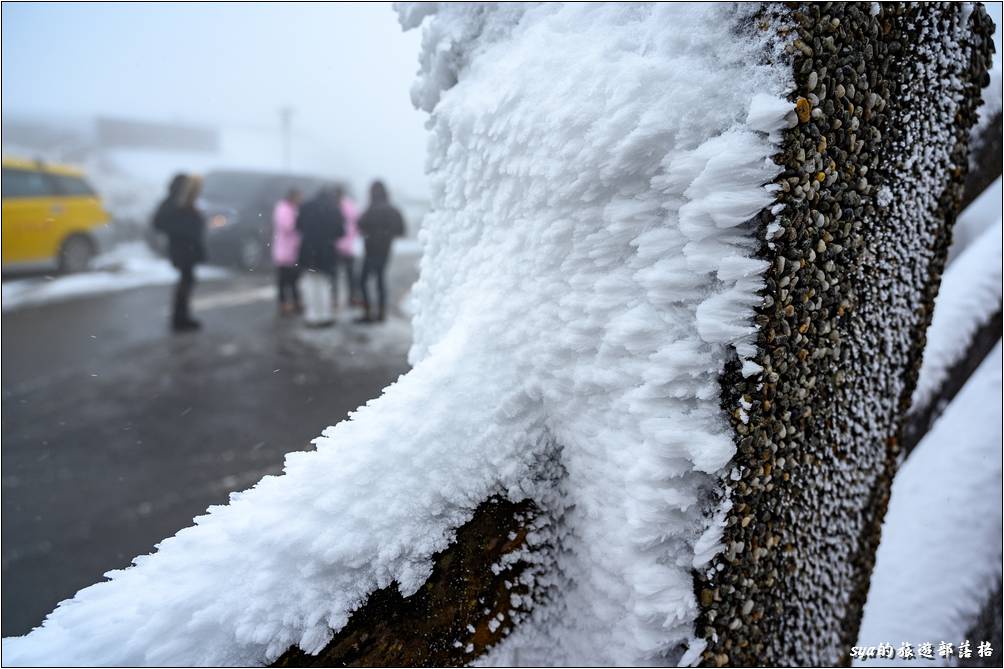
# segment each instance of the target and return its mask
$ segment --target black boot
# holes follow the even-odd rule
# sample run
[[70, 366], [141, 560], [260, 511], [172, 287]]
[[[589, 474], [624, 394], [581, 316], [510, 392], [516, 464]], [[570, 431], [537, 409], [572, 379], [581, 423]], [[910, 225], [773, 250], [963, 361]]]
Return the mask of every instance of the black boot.
[[193, 319], [189, 318], [188, 319], [178, 320], [172, 320], [172, 329], [176, 332], [189, 332], [197, 330], [201, 328], [201, 323]]

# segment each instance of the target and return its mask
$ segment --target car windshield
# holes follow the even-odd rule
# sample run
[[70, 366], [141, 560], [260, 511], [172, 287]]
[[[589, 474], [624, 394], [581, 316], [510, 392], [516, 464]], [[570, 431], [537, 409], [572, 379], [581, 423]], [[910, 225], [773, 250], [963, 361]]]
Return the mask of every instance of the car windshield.
[[202, 196], [205, 201], [216, 204], [236, 207], [255, 206], [276, 201], [283, 196], [292, 187], [298, 188], [305, 196], [310, 197], [325, 184], [322, 180], [317, 178], [291, 175], [287, 176], [276, 174], [261, 174], [242, 172], [210, 172], [205, 178]]
[[213, 172], [207, 175], [204, 182], [203, 197], [210, 202], [230, 204], [246, 204], [254, 202], [266, 195], [269, 188], [270, 176], [242, 173]]

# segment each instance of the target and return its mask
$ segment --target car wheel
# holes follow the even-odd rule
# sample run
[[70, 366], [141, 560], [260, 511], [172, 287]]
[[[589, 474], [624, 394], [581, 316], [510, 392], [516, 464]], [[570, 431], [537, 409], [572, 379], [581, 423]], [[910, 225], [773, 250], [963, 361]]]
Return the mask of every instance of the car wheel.
[[256, 239], [252, 237], [242, 239], [239, 250], [239, 258], [241, 267], [250, 270], [258, 269], [263, 264], [264, 258], [264, 249], [261, 243]]
[[64, 241], [59, 252], [59, 268], [62, 273], [73, 273], [85, 271], [88, 267], [95, 254], [94, 245], [90, 239], [83, 235], [71, 235]]

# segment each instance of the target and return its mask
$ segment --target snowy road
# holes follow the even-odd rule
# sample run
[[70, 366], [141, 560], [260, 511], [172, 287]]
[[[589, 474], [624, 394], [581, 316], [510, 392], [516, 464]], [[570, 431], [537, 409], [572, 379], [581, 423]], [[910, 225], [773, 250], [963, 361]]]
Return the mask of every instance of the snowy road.
[[[210, 504], [225, 503], [229, 492], [247, 488], [267, 473], [279, 473], [286, 451], [311, 448], [309, 440], [369, 399], [405, 371], [411, 329], [398, 308], [386, 325], [369, 327], [348, 323], [348, 312], [334, 330], [306, 332], [298, 322], [276, 319], [270, 275], [206, 282], [197, 287], [194, 307], [205, 328], [196, 335], [171, 336], [166, 328], [170, 286], [149, 286], [16, 309], [3, 314], [2, 522], [3, 636], [28, 632], [61, 600], [99, 580], [105, 571], [126, 566], [135, 555], [150, 552], [158, 541], [186, 526]], [[416, 276], [417, 254], [399, 254], [391, 264], [392, 295], [399, 301]]]

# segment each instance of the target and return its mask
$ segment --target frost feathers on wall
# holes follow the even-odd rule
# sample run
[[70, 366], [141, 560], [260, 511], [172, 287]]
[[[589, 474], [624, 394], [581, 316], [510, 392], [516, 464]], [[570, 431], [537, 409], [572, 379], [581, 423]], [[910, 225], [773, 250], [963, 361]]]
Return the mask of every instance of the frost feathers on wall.
[[[734, 452], [729, 425], [719, 407], [718, 379], [727, 358], [753, 354], [751, 317], [765, 264], [750, 257], [757, 244], [748, 220], [772, 201], [776, 136], [790, 110], [783, 102], [789, 68], [763, 64], [775, 32], [745, 9], [718, 5], [520, 6], [497, 8], [447, 5], [425, 23], [423, 69], [414, 92], [417, 105], [430, 110], [434, 211], [426, 221], [411, 371], [369, 404], [316, 440], [317, 452], [289, 454], [284, 477], [268, 478], [160, 545], [157, 552], [61, 604], [40, 629], [4, 644], [5, 660], [15, 664], [244, 664], [268, 662], [292, 644], [317, 653], [372, 591], [396, 582], [406, 596], [418, 589], [431, 571], [431, 558], [489, 495], [527, 499], [563, 518], [554, 594], [496, 652], [542, 663], [631, 663], [695, 657], [693, 570], [717, 552], [723, 512], [710, 495]], [[413, 25], [427, 9], [404, 9], [403, 21]], [[562, 482], [546, 480], [554, 469], [565, 473]]]
[[745, 411], [733, 414], [738, 441], [734, 476], [725, 482], [732, 504], [723, 537], [727, 547], [701, 575], [699, 628], [709, 643], [702, 660], [708, 666], [784, 665], [823, 666], [844, 663], [854, 643], [902, 430], [965, 173], [967, 137], [990, 49], [985, 12], [976, 6], [907, 3], [803, 3], [792, 9], [797, 39], [792, 42], [799, 125], [784, 133], [779, 216], [764, 256], [770, 259], [763, 305], [758, 311], [757, 363], [764, 372], [748, 380], [728, 369], [722, 383], [723, 394], [738, 401]]
[[[720, 6], [546, 6], [525, 8], [501, 40], [473, 41], [459, 51], [463, 68], [448, 91], [437, 88], [444, 79], [421, 78], [415, 100], [437, 97], [429, 125], [433, 134], [430, 164], [436, 194], [433, 213], [426, 219], [412, 361], [421, 366], [435, 357], [443, 340], [464, 344], [467, 369], [482, 366], [481, 382], [492, 385], [506, 410], [539, 412], [561, 451], [567, 497], [542, 505], [562, 508], [569, 531], [558, 562], [567, 581], [558, 596], [504, 643], [488, 661], [553, 662], [638, 662], [677, 656], [692, 634], [695, 608], [690, 572], [718, 548], [706, 496], [734, 449], [718, 400], [718, 376], [728, 356], [753, 354], [751, 317], [765, 264], [751, 257], [757, 243], [747, 222], [774, 199], [765, 186], [778, 172], [769, 158], [793, 108], [783, 100], [785, 69], [761, 65], [770, 47], [751, 27], [750, 17]], [[426, 49], [452, 54], [458, 42], [428, 36], [470, 35], [486, 17], [447, 5], [426, 24]]]

